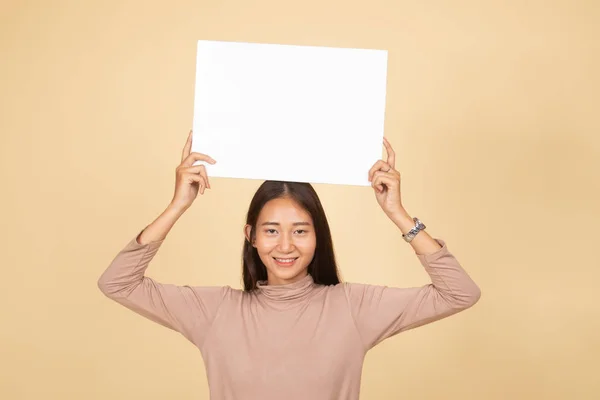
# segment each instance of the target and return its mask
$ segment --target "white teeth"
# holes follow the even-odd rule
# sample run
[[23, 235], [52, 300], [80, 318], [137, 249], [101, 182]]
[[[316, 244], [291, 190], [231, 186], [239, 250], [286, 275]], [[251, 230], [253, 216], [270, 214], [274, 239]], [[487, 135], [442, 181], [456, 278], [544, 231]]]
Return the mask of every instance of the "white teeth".
[[293, 259], [284, 259], [276, 258], [277, 261], [284, 263], [289, 263], [294, 261], [295, 259], [291, 258]]

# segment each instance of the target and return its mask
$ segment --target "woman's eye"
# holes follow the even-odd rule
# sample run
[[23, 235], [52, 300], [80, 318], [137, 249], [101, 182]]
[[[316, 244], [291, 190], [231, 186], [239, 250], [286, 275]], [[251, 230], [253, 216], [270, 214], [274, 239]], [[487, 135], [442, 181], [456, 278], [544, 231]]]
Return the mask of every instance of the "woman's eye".
[[[271, 235], [279, 233], [276, 231], [278, 230], [273, 229], [265, 229], [264, 233]], [[307, 231], [303, 229], [300, 229], [295, 231], [295, 234], [299, 234], [302, 235], [307, 233]]]

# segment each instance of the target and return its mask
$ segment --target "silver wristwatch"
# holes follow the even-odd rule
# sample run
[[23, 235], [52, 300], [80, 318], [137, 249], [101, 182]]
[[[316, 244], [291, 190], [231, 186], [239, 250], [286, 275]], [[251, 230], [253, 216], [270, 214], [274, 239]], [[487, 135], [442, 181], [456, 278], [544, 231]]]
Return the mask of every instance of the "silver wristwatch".
[[408, 232], [407, 233], [402, 235], [402, 236], [406, 242], [411, 242], [418, 233], [426, 228], [426, 227], [418, 218], [414, 217], [413, 220], [415, 222], [415, 226]]

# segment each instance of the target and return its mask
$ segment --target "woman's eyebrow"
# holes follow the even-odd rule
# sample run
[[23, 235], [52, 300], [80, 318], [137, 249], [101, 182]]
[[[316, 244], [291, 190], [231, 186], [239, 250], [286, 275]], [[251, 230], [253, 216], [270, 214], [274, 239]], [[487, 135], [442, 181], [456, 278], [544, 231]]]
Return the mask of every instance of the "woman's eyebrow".
[[[301, 222], [295, 222], [291, 225], [296, 226], [310, 226], [311, 224], [311, 223], [303, 221]], [[261, 226], [271, 225], [280, 226], [281, 224], [277, 222], [273, 222], [269, 221], [261, 224]]]

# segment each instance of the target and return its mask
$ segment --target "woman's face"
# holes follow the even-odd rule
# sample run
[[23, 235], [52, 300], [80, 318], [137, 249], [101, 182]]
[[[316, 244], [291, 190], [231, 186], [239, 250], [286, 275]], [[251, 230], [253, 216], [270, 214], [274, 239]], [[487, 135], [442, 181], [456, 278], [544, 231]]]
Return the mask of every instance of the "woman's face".
[[[316, 246], [316, 236], [312, 219], [309, 213], [294, 201], [288, 198], [279, 198], [267, 202], [259, 214], [256, 229], [256, 239], [253, 244], [267, 270], [269, 285], [278, 285], [296, 282], [307, 275], [307, 269], [313, 258]], [[246, 225], [245, 230], [246, 238], [250, 237], [250, 226]]]

